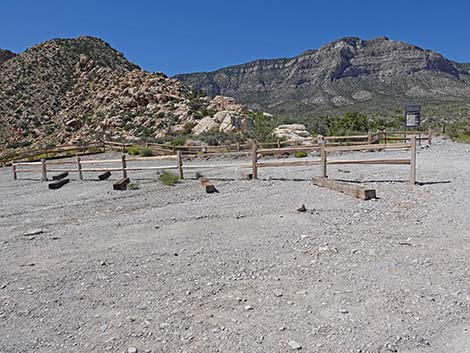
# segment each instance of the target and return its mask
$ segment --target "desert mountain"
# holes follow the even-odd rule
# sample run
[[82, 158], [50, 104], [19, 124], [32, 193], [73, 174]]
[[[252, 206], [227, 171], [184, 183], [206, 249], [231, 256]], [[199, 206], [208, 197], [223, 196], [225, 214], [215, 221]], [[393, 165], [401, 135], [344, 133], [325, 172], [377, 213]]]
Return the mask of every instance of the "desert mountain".
[[401, 110], [406, 103], [437, 104], [453, 104], [466, 101], [470, 98], [470, 65], [452, 62], [438, 53], [402, 42], [390, 40], [384, 37], [368, 40], [352, 37], [348, 37], [327, 44], [317, 50], [309, 50], [293, 58], [259, 60], [240, 65], [223, 68], [218, 71], [176, 75], [176, 78], [196, 89], [201, 90], [210, 95], [229, 95], [249, 107], [287, 116], [318, 116], [322, 114], [337, 113], [353, 110], [380, 113]]
[[16, 56], [16, 54], [8, 50], [2, 49], [0, 49], [0, 65], [2, 64], [6, 61], [10, 59], [15, 56]]
[[27, 143], [40, 144], [73, 142], [91, 140], [102, 137], [127, 139], [149, 137], [162, 138], [189, 132], [194, 128], [197, 133], [212, 128], [228, 131], [235, 131], [248, 122], [248, 109], [225, 97], [208, 98], [195, 93], [186, 85], [161, 73], [152, 73], [142, 70], [102, 40], [92, 37], [80, 37], [75, 39], [56, 39], [42, 43], [6, 60], [0, 67], [0, 143], [2, 147]]

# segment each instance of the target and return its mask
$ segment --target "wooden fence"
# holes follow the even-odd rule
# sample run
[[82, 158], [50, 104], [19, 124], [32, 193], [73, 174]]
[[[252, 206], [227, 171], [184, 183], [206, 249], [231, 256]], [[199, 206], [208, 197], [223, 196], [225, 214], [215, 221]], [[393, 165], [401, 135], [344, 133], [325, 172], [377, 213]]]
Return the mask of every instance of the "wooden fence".
[[[251, 156], [251, 162], [215, 164], [186, 164], [185, 161], [197, 159], [198, 155], [183, 155], [182, 151], [176, 151], [175, 155], [144, 157], [138, 157], [122, 155], [120, 159], [96, 160], [81, 160], [80, 156], [73, 161], [47, 161], [43, 159], [39, 162], [17, 162], [12, 165], [13, 178], [18, 180], [18, 173], [40, 173], [43, 181], [49, 180], [48, 173], [78, 173], [79, 180], [83, 180], [83, 172], [121, 172], [124, 178], [128, 176], [128, 171], [148, 171], [177, 170], [180, 178], [184, 179], [184, 170], [193, 170], [235, 168], [244, 168], [251, 169], [252, 179], [258, 179], [258, 168], [309, 166], [320, 165], [320, 177], [327, 177], [327, 166], [341, 164], [369, 164], [410, 165], [410, 183], [416, 184], [416, 154], [417, 136], [411, 136], [409, 143], [368, 144], [342, 146], [328, 145], [325, 139], [321, 144], [274, 148], [263, 148], [255, 144], [251, 145], [251, 151], [247, 154]], [[358, 151], [370, 151], [393, 150], [410, 150], [410, 156], [406, 158], [382, 159], [357, 159], [329, 160], [328, 156], [333, 153], [338, 153]], [[320, 159], [310, 160], [291, 160], [259, 161], [262, 156], [284, 155], [299, 152], [311, 152], [313, 151], [319, 152]], [[131, 166], [135, 162], [149, 162], [162, 160], [173, 161], [173, 163], [165, 166]], [[247, 153], [242, 151], [228, 152], [222, 155], [236, 156]], [[70, 166], [67, 168], [56, 168], [60, 165]], [[107, 167], [111, 164], [116, 166]]]

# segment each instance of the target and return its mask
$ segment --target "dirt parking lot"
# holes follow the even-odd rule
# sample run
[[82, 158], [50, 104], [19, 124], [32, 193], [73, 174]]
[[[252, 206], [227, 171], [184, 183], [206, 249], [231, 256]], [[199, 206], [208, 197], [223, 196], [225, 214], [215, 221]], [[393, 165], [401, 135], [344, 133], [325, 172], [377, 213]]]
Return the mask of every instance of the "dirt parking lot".
[[[439, 141], [430, 148], [418, 149], [418, 178], [422, 185], [408, 185], [408, 166], [329, 166], [329, 175], [333, 178], [361, 182], [376, 189], [379, 200], [363, 201], [312, 185], [309, 179], [319, 173], [319, 167], [260, 169], [258, 181], [241, 180], [241, 171], [235, 168], [219, 171], [201, 172], [212, 180], [220, 192], [206, 195], [191, 173], [187, 173], [188, 179], [172, 187], [162, 185], [154, 172], [129, 173], [132, 181], [140, 186], [139, 190], [121, 192], [112, 190], [112, 182], [121, 176], [114, 173], [111, 180], [98, 182], [95, 174], [86, 174], [83, 182], [72, 175], [72, 182], [59, 190], [48, 190], [47, 185], [24, 174], [15, 182], [8, 167], [0, 170], [0, 353], [111, 352], [286, 352], [339, 353], [346, 352], [469, 353], [470, 346], [470, 146]], [[404, 151], [348, 154], [350, 158], [403, 156]], [[303, 203], [308, 212], [296, 212]], [[225, 163], [219, 160], [202, 163]]]

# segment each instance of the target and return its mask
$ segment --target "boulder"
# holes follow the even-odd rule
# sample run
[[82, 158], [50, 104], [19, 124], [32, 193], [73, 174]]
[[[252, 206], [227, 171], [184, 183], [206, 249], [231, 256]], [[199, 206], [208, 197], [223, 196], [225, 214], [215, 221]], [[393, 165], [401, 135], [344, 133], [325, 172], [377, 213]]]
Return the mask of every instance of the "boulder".
[[238, 131], [246, 129], [249, 127], [250, 123], [248, 116], [237, 113], [233, 111], [222, 111], [215, 114], [213, 118], [216, 122], [220, 122], [219, 130], [225, 132]]
[[280, 138], [284, 138], [288, 140], [297, 141], [301, 141], [312, 137], [304, 125], [300, 124], [287, 124], [285, 125], [281, 125], [274, 129], [273, 134]]
[[198, 122], [198, 124], [192, 129], [193, 134], [197, 136], [198, 135], [204, 132], [208, 131], [212, 129], [219, 128], [219, 123], [218, 123], [212, 118], [208, 116], [207, 116], [203, 118]]

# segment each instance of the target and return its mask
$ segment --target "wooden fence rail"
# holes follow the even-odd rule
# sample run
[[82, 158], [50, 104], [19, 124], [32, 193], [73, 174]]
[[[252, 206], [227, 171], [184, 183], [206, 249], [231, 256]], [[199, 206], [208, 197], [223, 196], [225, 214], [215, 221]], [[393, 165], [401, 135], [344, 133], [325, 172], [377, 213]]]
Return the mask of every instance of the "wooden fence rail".
[[[252, 144], [251, 157], [251, 163], [229, 163], [209, 165], [197, 164], [185, 164], [182, 152], [177, 150], [176, 155], [166, 156], [140, 157], [128, 157], [124, 153], [120, 159], [98, 160], [82, 160], [77, 156], [76, 161], [52, 162], [43, 159], [39, 162], [21, 162], [13, 163], [12, 167], [14, 180], [18, 178], [18, 173], [41, 173], [43, 182], [48, 180], [48, 173], [78, 173], [79, 179], [83, 181], [83, 172], [122, 172], [122, 177], [127, 179], [129, 171], [146, 171], [177, 170], [180, 178], [184, 180], [184, 170], [201, 169], [252, 168], [252, 179], [258, 179], [258, 168], [310, 166], [320, 165], [320, 177], [327, 178], [327, 165], [350, 164], [357, 164], [374, 165], [378, 164], [393, 165], [410, 165], [410, 183], [416, 184], [416, 150], [417, 136], [411, 136], [410, 143], [399, 143], [340, 146], [328, 146], [325, 140], [319, 145], [270, 149], [259, 148], [257, 144]], [[410, 150], [410, 158], [358, 159], [343, 159], [329, 160], [328, 156], [333, 153], [361, 151], [396, 150]], [[315, 151], [320, 152], [320, 160], [308, 160], [258, 161], [264, 155], [291, 154], [299, 151]], [[129, 166], [129, 163], [158, 161], [164, 160], [173, 161], [174, 164], [162, 166]], [[54, 168], [54, 165], [65, 165], [76, 164], [76, 168]], [[34, 169], [21, 169], [22, 166], [40, 168]], [[111, 167], [106, 167], [102, 164], [115, 164]], [[102, 166], [92, 167], [98, 164]]]

